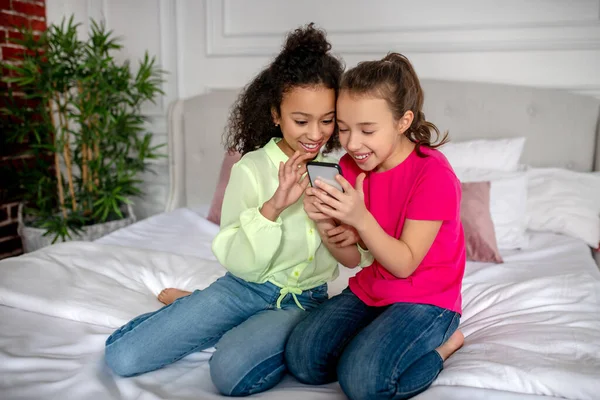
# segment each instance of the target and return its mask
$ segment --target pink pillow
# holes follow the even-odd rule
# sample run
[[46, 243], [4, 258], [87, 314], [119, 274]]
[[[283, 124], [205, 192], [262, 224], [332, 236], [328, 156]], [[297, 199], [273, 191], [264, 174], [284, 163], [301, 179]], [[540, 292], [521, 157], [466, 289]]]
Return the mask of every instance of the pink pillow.
[[226, 152], [221, 167], [218, 183], [211, 204], [207, 219], [215, 224], [220, 225], [221, 211], [224, 195], [230, 176], [231, 170], [233, 166], [241, 157], [240, 153], [236, 152]]
[[490, 182], [470, 182], [466, 183], [462, 183], [461, 218], [465, 235], [467, 260], [474, 261], [496, 263], [502, 263], [503, 261], [498, 249], [493, 222], [491, 217], [490, 208]]

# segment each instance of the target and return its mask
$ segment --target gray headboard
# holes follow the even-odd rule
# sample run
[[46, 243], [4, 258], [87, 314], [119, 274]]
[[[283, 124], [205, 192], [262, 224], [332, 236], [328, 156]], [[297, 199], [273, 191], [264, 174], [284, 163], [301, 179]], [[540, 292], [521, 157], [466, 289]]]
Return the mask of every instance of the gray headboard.
[[[582, 171], [600, 170], [600, 145], [599, 140], [600, 100], [559, 90], [524, 87], [498, 84], [428, 80], [421, 80], [425, 93], [424, 115], [443, 131], [448, 130], [452, 141], [461, 141], [482, 138], [502, 138], [523, 136], [527, 138], [521, 163], [542, 167], [552, 166]], [[185, 206], [191, 207], [210, 204], [217, 182], [224, 153], [222, 137], [231, 106], [239, 90], [223, 90], [175, 101], [169, 109], [169, 149], [170, 193], [167, 203], [167, 210]]]

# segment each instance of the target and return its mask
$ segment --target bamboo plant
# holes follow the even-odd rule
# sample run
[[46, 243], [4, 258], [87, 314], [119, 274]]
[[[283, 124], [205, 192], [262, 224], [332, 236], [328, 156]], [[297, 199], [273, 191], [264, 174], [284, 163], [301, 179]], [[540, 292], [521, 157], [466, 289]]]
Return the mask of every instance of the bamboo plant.
[[160, 89], [164, 72], [155, 65], [155, 59], [146, 53], [134, 74], [128, 61], [118, 63], [114, 56], [122, 47], [117, 38], [101, 24], [91, 19], [91, 28], [85, 41], [78, 37], [78, 25], [71, 19], [52, 25], [43, 33], [38, 35], [27, 29], [21, 31], [23, 38], [14, 41], [25, 48], [23, 59], [4, 62], [2, 66], [8, 72], [3, 79], [11, 86], [3, 112], [7, 139], [11, 143], [28, 143], [27, 152], [34, 157], [23, 157], [25, 165], [17, 167], [18, 181], [29, 224], [43, 229], [56, 240], [64, 240], [86, 226], [123, 218], [125, 207], [132, 197], [142, 195], [139, 173], [149, 169], [149, 160], [160, 157], [158, 146], [151, 146], [151, 133], [146, 132], [142, 105], [164, 92]]

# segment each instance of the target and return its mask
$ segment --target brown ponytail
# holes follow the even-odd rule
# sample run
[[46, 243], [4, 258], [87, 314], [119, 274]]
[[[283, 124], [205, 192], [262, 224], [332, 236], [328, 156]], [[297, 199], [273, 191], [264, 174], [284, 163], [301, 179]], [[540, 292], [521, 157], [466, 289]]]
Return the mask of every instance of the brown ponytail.
[[[371, 94], [386, 100], [395, 119], [399, 120], [407, 111], [412, 111], [414, 115], [413, 122], [403, 135], [416, 144], [416, 151], [419, 156], [424, 156], [420, 149], [421, 146], [436, 148], [446, 143], [448, 139], [447, 131], [442, 137], [438, 128], [432, 123], [427, 121], [422, 110], [424, 99], [424, 94], [417, 75], [412, 65], [404, 55], [397, 53], [389, 53], [382, 60], [362, 62], [345, 73], [342, 79], [340, 89], [349, 91], [358, 95]], [[436, 136], [434, 141], [432, 137], [434, 132]]]

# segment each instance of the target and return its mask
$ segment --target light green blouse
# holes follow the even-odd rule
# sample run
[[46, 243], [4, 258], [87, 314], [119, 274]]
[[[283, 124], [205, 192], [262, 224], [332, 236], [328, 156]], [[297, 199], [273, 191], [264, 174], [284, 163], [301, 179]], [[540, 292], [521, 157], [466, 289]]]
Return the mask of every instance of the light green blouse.
[[[314, 222], [308, 218], [303, 208], [302, 198], [285, 210], [275, 222], [268, 220], [258, 211], [263, 204], [272, 197], [278, 186], [278, 171], [279, 163], [288, 161], [288, 157], [277, 145], [278, 139], [274, 138], [262, 148], [247, 154], [233, 166], [224, 197], [221, 216], [221, 229], [212, 244], [212, 249], [219, 262], [232, 274], [249, 282], [258, 283], [270, 282], [281, 288], [277, 306], [287, 294], [291, 294], [300, 308], [296, 295], [332, 280], [338, 276], [338, 263], [321, 241]], [[361, 250], [361, 266], [369, 265], [372, 261], [371, 255]], [[314, 160], [336, 162], [320, 154]]]

